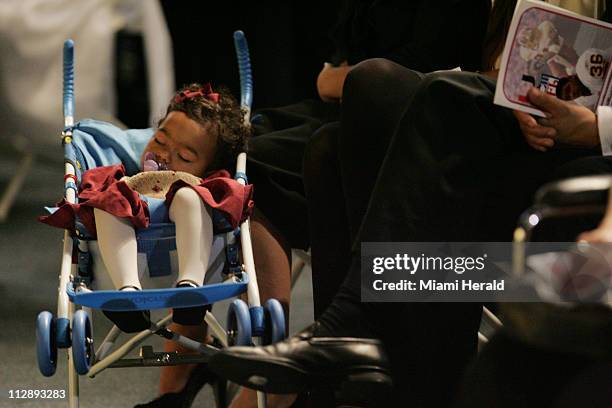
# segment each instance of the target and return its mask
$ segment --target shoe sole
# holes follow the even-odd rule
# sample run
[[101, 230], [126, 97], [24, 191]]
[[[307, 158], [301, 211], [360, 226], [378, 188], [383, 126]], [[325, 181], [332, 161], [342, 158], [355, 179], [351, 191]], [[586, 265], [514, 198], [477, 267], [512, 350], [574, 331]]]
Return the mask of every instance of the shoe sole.
[[341, 398], [346, 403], [367, 406], [377, 406], [370, 404], [371, 397], [375, 396], [374, 401], [380, 403], [380, 396], [390, 393], [392, 382], [390, 375], [380, 369], [369, 367], [354, 367], [348, 372], [326, 374], [322, 376], [314, 376], [288, 361], [251, 359], [245, 356], [236, 357], [228, 354], [221, 353], [214, 356], [210, 363], [210, 367], [231, 381], [243, 386], [268, 393], [279, 394], [299, 393], [312, 386], [323, 383], [339, 389]]

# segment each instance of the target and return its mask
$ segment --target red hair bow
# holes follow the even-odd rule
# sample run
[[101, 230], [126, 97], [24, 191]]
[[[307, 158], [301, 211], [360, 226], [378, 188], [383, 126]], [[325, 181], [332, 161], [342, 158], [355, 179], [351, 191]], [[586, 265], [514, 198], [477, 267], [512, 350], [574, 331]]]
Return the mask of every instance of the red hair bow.
[[210, 83], [206, 83], [201, 87], [195, 90], [186, 90], [182, 91], [175, 96], [174, 100], [177, 104], [187, 99], [191, 99], [196, 97], [201, 96], [215, 103], [219, 103], [219, 94], [214, 92]]

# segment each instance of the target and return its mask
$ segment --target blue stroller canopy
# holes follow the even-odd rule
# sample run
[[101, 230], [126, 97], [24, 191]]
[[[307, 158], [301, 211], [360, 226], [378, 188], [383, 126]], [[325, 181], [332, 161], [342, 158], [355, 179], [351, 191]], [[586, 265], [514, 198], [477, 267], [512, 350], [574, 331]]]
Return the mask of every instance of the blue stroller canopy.
[[[143, 129], [132, 129], [124, 130], [112, 124], [90, 119], [85, 119], [75, 124], [73, 131], [73, 140], [71, 144], [76, 147], [75, 158], [78, 162], [77, 169], [83, 171], [97, 167], [122, 163], [125, 167], [127, 175], [134, 175], [140, 171], [140, 159], [141, 155], [154, 132], [153, 128]], [[70, 157], [65, 157], [69, 160], [74, 160]], [[69, 151], [65, 156], [70, 156]]]

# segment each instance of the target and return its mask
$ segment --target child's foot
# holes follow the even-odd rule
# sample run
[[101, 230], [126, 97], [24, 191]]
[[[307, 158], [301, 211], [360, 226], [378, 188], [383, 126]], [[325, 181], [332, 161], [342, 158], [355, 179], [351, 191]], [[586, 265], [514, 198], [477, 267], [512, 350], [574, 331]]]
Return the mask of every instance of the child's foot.
[[[134, 333], [149, 329], [151, 325], [150, 318], [150, 312], [147, 310], [125, 311], [109, 311], [103, 310], [104, 315], [108, 318], [121, 330], [126, 333]], [[139, 288], [132, 286], [120, 288], [121, 291], [127, 291], [140, 290]]]
[[[206, 310], [205, 306], [196, 306], [198, 307], [180, 308], [173, 308], [173, 322], [178, 324], [191, 326], [196, 325], [202, 324], [205, 316]], [[199, 286], [194, 282], [190, 280], [180, 280], [176, 285], [177, 288], [194, 288]]]

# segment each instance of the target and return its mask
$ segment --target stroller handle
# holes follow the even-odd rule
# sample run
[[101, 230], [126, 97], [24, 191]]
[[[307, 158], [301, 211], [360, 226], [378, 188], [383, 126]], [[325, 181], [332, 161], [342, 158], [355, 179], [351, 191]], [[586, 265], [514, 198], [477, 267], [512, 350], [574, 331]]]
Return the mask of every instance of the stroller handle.
[[247, 110], [246, 120], [247, 124], [250, 119], [250, 113], [253, 97], [253, 84], [248, 44], [244, 33], [240, 30], [236, 30], [233, 35], [234, 39], [234, 44], [237, 56], [241, 89], [241, 106]]
[[74, 43], [72, 39], [68, 39], [64, 42], [63, 51], [63, 104], [64, 126], [69, 127], [74, 124]]

